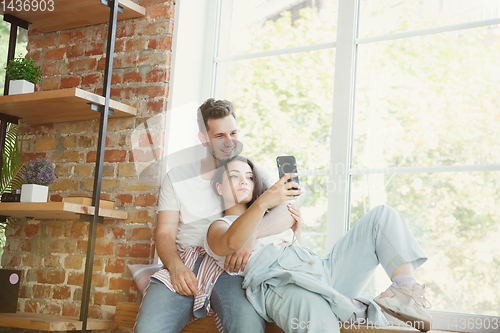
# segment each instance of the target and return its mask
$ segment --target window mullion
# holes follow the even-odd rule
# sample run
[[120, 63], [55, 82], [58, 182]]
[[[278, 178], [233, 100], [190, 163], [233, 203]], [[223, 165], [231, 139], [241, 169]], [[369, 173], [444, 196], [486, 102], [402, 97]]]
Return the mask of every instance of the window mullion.
[[347, 231], [349, 178], [350, 153], [351, 119], [353, 104], [355, 73], [357, 19], [358, 13], [358, 1], [346, 0], [339, 0], [339, 6], [338, 17], [337, 46], [335, 64], [334, 91], [331, 135], [330, 172], [328, 187], [328, 202], [326, 248], [329, 249]]

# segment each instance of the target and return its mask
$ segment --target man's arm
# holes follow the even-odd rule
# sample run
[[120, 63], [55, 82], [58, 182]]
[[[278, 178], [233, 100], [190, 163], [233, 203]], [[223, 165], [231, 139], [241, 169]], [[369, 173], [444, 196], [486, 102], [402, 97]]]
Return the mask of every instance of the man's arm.
[[158, 212], [158, 221], [155, 236], [156, 249], [161, 260], [170, 273], [172, 283], [177, 293], [185, 296], [198, 295], [198, 283], [195, 275], [182, 261], [177, 251], [176, 242], [177, 231], [180, 220], [180, 216], [179, 211], [173, 211], [166, 210]]

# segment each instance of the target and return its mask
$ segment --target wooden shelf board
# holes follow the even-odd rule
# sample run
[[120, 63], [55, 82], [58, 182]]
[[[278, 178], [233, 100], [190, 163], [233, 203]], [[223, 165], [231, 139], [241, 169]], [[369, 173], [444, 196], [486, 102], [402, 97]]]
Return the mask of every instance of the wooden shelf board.
[[[0, 14], [10, 14], [16, 17], [31, 23], [29, 26], [43, 32], [49, 32], [87, 26], [109, 22], [109, 16], [110, 8], [104, 5], [98, 0], [79, 0], [75, 1], [61, 0], [54, 0], [54, 11], [29, 10], [31, 11], [12, 11], [7, 9], [3, 12], [3, 5], [0, 9]], [[145, 15], [145, 8], [130, 0], [119, 0], [120, 7], [123, 7], [123, 13], [118, 13], [117, 20], [124, 20], [142, 17]], [[8, 1], [5, 2], [7, 7]], [[48, 0], [44, 1], [48, 4]]]
[[[93, 206], [87, 206], [73, 203], [61, 202], [31, 203], [11, 202], [0, 203], [0, 215], [18, 218], [33, 218], [39, 220], [70, 219], [79, 219], [81, 214], [86, 215], [93, 215], [95, 210]], [[100, 214], [101, 217], [113, 219], [127, 219], [128, 213], [122, 210], [107, 209], [99, 208]]]
[[[34, 124], [38, 124], [58, 122], [77, 121], [93, 119], [99, 119], [101, 113], [91, 110], [89, 103], [104, 105], [105, 101], [105, 97], [76, 88], [66, 89], [43, 91], [25, 94], [0, 96], [0, 113], [22, 118], [26, 122]], [[114, 117], [124, 117], [133, 116], [137, 113], [137, 109], [122, 103], [110, 99], [110, 109], [114, 110]]]
[[[23, 329], [50, 331], [73, 331], [82, 329], [82, 322], [76, 317], [70, 317], [46, 314], [30, 313], [23, 313], [20, 312], [16, 313], [0, 313], [0, 327], [7, 327]], [[115, 328], [113, 321], [109, 320], [88, 319], [87, 324], [87, 330], [102, 330]]]

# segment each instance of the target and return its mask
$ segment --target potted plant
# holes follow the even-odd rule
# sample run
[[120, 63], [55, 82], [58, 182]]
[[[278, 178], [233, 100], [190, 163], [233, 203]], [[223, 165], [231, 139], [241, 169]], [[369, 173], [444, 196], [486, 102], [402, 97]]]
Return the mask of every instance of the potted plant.
[[26, 163], [21, 171], [20, 175], [24, 183], [21, 189], [21, 202], [47, 202], [48, 192], [48, 185], [52, 184], [56, 179], [53, 169], [49, 160], [45, 158], [39, 158]]
[[9, 94], [10, 95], [20, 94], [25, 93], [30, 93], [34, 92], [34, 83], [41, 81], [42, 73], [40, 66], [35, 66], [35, 60], [32, 58], [27, 59], [22, 57], [17, 57], [17, 58], [10, 60], [6, 67], [5, 66], [6, 73], [10, 79]]

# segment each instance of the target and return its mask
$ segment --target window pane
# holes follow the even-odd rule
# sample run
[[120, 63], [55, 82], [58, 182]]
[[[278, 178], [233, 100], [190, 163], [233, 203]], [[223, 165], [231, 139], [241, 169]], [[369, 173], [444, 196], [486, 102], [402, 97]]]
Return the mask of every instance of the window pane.
[[500, 103], [500, 42], [500, 28], [499, 25], [454, 32], [359, 45], [356, 93], [353, 168], [374, 168], [441, 165], [494, 164], [500, 160]]
[[406, 31], [471, 22], [496, 18], [500, 18], [500, 2], [497, 0], [360, 0], [359, 37], [363, 37], [388, 34], [396, 32]]
[[[366, 175], [355, 175], [352, 179], [351, 208], [351, 225], [371, 208], [381, 203], [386, 203], [400, 212], [429, 258], [427, 262], [415, 272], [418, 281], [425, 283], [429, 290], [426, 296], [431, 303], [433, 310], [500, 316], [500, 292], [497, 279], [500, 274], [500, 244], [498, 240], [500, 236], [500, 172], [463, 172], [459, 173], [397, 174], [371, 179]], [[379, 286], [378, 293], [387, 287], [387, 282]], [[381, 202], [380, 197], [384, 198], [386, 202]]]
[[223, 56], [292, 47], [336, 41], [338, 0], [270, 0], [239, 0], [237, 1], [223, 1], [221, 20], [219, 56]]
[[329, 153], [332, 111], [334, 62], [335, 50], [326, 50], [305, 52], [219, 64], [215, 97], [219, 99], [228, 99], [235, 103], [237, 117], [241, 138], [245, 146], [243, 153], [255, 159], [269, 169], [276, 168], [275, 158], [280, 155], [295, 155], [299, 170], [318, 169], [327, 169], [329, 165]]

